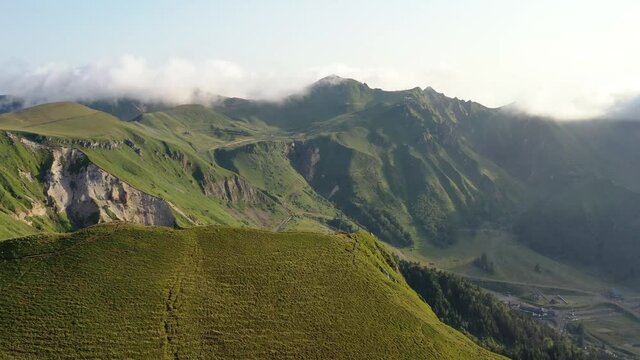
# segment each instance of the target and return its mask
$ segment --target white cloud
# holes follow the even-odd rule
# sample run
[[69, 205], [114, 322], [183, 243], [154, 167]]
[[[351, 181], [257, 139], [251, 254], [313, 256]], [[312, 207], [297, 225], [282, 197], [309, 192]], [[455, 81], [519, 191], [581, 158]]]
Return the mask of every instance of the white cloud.
[[276, 100], [303, 89], [312, 82], [331, 74], [357, 79], [371, 86], [391, 90], [431, 86], [448, 95], [476, 101], [489, 106], [497, 106], [514, 102], [522, 109], [531, 113], [568, 119], [598, 116], [636, 94], [640, 93], [640, 71], [635, 71], [639, 65], [622, 66], [615, 72], [608, 63], [598, 68], [586, 69], [576, 67], [573, 72], [567, 70], [569, 64], [555, 58], [520, 68], [516, 67], [506, 70], [473, 68], [469, 71], [469, 64], [459, 63], [443, 59], [434, 66], [424, 68], [419, 71], [386, 67], [355, 67], [340, 63], [331, 64], [288, 73], [260, 72], [250, 71], [234, 63], [219, 59], [196, 61], [180, 58], [174, 58], [159, 64], [151, 64], [143, 58], [131, 55], [124, 55], [115, 61], [101, 62], [79, 66], [52, 63], [30, 68], [21, 65], [19, 72], [16, 66], [0, 75], [0, 92], [25, 98], [31, 103], [68, 100], [91, 100], [103, 98], [130, 97], [145, 100], [158, 100], [176, 103], [187, 103], [208, 100], [217, 95]]
[[76, 66], [53, 63], [0, 75], [0, 93], [5, 93], [25, 98], [31, 103], [68, 100], [88, 100], [119, 97], [131, 97], [143, 100], [159, 100], [177, 103], [187, 103], [214, 95], [232, 96], [275, 100], [303, 89], [311, 83], [329, 74], [337, 74], [344, 77], [350, 77], [384, 87], [397, 87], [400, 74], [390, 69], [376, 68], [356, 68], [341, 64], [336, 64], [308, 69], [296, 74], [261, 73], [249, 71], [234, 63], [218, 59], [211, 59], [197, 62], [181, 58], [174, 58], [158, 65], [151, 65], [143, 58], [131, 55], [125, 55], [115, 61]]
[[26, 98], [32, 103], [65, 100], [87, 100], [118, 97], [131, 97], [146, 100], [159, 100], [180, 103], [193, 102], [195, 96], [217, 95], [246, 96], [252, 93], [252, 86], [257, 86], [261, 78], [247, 72], [238, 65], [221, 60], [210, 60], [195, 62], [181, 58], [173, 58], [159, 65], [151, 65], [143, 58], [130, 55], [125, 55], [116, 61], [74, 66], [53, 63], [21, 71], [14, 71], [0, 76], [0, 92]]

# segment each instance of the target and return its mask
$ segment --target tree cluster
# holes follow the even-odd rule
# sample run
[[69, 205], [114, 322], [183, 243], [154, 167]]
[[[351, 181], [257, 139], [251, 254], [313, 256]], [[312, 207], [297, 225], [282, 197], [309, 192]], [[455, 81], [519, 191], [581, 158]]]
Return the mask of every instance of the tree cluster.
[[539, 323], [525, 315], [513, 311], [507, 306], [468, 281], [450, 273], [429, 269], [418, 264], [400, 261], [399, 267], [407, 282], [431, 307], [437, 316], [445, 323], [463, 332], [483, 347], [514, 359], [531, 360], [603, 359], [602, 354], [590, 354], [579, 348], [569, 339], [560, 335], [556, 330], [544, 324]]

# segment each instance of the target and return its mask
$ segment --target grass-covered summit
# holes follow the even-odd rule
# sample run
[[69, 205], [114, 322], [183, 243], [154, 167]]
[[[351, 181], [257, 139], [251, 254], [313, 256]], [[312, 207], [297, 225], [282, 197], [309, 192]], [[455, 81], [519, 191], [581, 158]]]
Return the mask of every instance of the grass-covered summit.
[[463, 335], [440, 322], [428, 306], [408, 287], [386, 251], [371, 237], [362, 233], [351, 235], [319, 235], [308, 233], [277, 233], [221, 227], [201, 227], [182, 230], [116, 224], [93, 227], [68, 235], [42, 235], [6, 241], [0, 244], [0, 282], [3, 286], [0, 303], [0, 349], [1, 357], [78, 358], [338, 358], [493, 359], [497, 356], [475, 345]]

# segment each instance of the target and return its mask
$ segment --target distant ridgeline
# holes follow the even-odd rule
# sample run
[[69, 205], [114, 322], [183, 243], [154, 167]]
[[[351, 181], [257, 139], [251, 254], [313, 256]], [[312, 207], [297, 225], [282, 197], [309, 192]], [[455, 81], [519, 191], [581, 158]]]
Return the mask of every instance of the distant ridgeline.
[[0, 114], [16, 111], [22, 108], [25, 102], [21, 99], [6, 95], [0, 95]]

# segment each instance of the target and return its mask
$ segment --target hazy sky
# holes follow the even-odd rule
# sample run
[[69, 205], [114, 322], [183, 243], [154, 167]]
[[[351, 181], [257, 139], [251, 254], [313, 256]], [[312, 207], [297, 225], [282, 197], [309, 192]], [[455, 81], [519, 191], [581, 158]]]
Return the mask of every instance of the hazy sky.
[[355, 1], [170, 1], [166, 0], [144, 1], [0, 0], [0, 92], [36, 98], [61, 99], [123, 95], [189, 101], [195, 87], [203, 92], [234, 96], [273, 98], [298, 89], [320, 77], [333, 73], [367, 82], [370, 86], [394, 89], [431, 86], [448, 95], [477, 101], [489, 106], [498, 106], [513, 102], [532, 112], [567, 117], [598, 115], [617, 102], [640, 93], [640, 0], [579, 1], [518, 1], [514, 0], [476, 1]]

